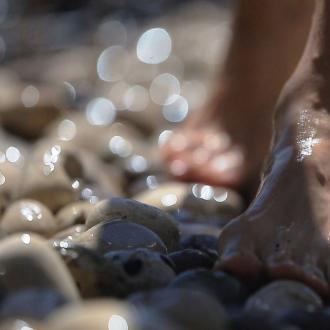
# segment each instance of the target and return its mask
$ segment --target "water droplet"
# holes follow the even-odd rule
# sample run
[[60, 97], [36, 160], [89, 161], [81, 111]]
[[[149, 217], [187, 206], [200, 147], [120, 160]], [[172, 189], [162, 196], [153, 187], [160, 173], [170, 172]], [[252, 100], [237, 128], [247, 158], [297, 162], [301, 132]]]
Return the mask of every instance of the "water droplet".
[[148, 64], [157, 64], [165, 61], [169, 56], [171, 52], [172, 48], [172, 44], [171, 37], [165, 29], [159, 28], [155, 28], [148, 30], [142, 34], [138, 41], [137, 46], [137, 56], [139, 59], [141, 61]]

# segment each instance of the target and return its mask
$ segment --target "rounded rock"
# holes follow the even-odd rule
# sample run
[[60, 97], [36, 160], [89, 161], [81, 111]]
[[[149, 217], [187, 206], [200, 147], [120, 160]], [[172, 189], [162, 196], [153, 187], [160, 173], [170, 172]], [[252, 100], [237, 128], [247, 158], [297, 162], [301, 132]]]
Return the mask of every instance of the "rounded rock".
[[54, 217], [51, 212], [46, 206], [39, 202], [34, 200], [25, 199], [17, 201], [10, 205], [6, 210], [1, 220], [0, 228], [2, 229], [4, 233], [10, 234], [20, 232], [34, 232], [47, 237], [51, 236], [57, 229], [57, 225]]
[[79, 297], [78, 291], [70, 274], [62, 260], [48, 244], [47, 241], [35, 234], [24, 234], [18, 235], [16, 234], [4, 239], [0, 243], [0, 266], [1, 274], [0, 283], [7, 296], [26, 289], [54, 290], [60, 294], [69, 301], [77, 301]]
[[173, 251], [178, 247], [179, 241], [179, 231], [175, 220], [167, 213], [157, 208], [130, 199], [118, 198], [111, 198], [98, 203], [88, 217], [86, 223], [87, 228], [90, 228], [96, 224], [105, 221], [110, 221], [120, 219], [132, 222], [146, 227], [154, 232], [163, 240], [169, 251]]
[[134, 249], [142, 247], [162, 253], [167, 253], [167, 249], [163, 242], [158, 236], [158, 235], [149, 229], [139, 224], [127, 221], [117, 220], [102, 222], [94, 226], [80, 235], [73, 238], [72, 243], [80, 245], [89, 248], [103, 254], [108, 252], [117, 250]]
[[312, 312], [322, 307], [322, 299], [312, 289], [300, 282], [288, 280], [280, 280], [271, 283], [268, 285], [260, 289], [247, 300], [245, 307], [245, 311], [254, 311], [268, 314], [277, 315], [288, 309], [297, 309]]

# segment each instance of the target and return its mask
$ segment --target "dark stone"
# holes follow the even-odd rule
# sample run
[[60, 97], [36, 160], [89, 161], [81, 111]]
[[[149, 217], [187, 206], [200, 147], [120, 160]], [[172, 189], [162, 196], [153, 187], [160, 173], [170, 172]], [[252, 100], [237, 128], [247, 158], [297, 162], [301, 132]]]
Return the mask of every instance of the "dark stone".
[[215, 263], [216, 259], [212, 258], [206, 253], [202, 251], [198, 250], [190, 249], [183, 250], [171, 253], [169, 256], [174, 263], [176, 272], [179, 273], [192, 269], [201, 268], [211, 269]]
[[192, 235], [181, 241], [181, 244], [182, 248], [187, 249], [197, 249], [207, 253], [211, 255], [212, 256], [218, 256], [218, 238], [214, 236], [210, 235], [206, 235], [200, 234], [202, 235]]
[[215, 272], [207, 270], [195, 270], [182, 273], [174, 279], [174, 280], [170, 285], [170, 287], [190, 289], [195, 290], [202, 291], [214, 297], [219, 301], [227, 308], [229, 308], [242, 305], [248, 296], [248, 289], [240, 282], [235, 278], [223, 272]]

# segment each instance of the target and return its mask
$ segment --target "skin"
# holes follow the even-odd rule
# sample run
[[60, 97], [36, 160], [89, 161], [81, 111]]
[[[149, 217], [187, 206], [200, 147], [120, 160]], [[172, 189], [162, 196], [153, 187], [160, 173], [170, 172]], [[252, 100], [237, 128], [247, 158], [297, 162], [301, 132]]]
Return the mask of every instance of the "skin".
[[228, 224], [220, 235], [220, 249], [221, 255], [216, 267], [249, 278], [256, 278], [262, 275], [266, 275], [272, 278], [290, 278], [299, 280], [309, 285], [324, 296], [330, 296], [330, 264], [329, 260], [330, 246], [330, 223], [329, 219], [330, 191], [330, 150], [330, 69], [329, 65], [330, 47], [330, 2], [326, 0], [317, 0], [311, 29], [305, 50], [297, 68], [283, 89], [277, 105], [274, 125], [275, 135], [267, 165], [257, 196], [245, 213]]
[[301, 55], [309, 31], [311, 15], [313, 11], [313, 0], [289, 0], [283, 1], [263, 0], [262, 7], [259, 0], [241, 0], [238, 5], [236, 18], [233, 29], [233, 36], [230, 48], [224, 65], [218, 75], [218, 81], [213, 91], [213, 95], [205, 108], [194, 116], [173, 135], [163, 149], [163, 155], [168, 165], [169, 171], [179, 179], [187, 181], [202, 182], [213, 185], [223, 185], [238, 188], [247, 183], [251, 184], [251, 179], [257, 179], [265, 156], [269, 148], [271, 136], [271, 116], [273, 108], [282, 86], [292, 73]]

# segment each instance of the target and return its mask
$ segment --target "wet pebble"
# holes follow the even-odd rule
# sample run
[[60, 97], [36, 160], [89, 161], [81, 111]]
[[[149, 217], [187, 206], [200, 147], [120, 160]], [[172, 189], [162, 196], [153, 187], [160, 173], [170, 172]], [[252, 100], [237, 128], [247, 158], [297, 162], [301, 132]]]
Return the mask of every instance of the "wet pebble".
[[175, 274], [170, 259], [163, 255], [146, 249], [137, 249], [129, 251], [121, 251], [109, 252], [103, 256], [83, 247], [75, 246], [65, 248], [58, 248], [58, 249], [71, 272], [83, 297], [87, 298], [99, 296], [106, 296], [125, 297], [132, 293], [140, 291], [146, 291], [167, 286], [174, 278]]
[[61, 295], [69, 301], [77, 301], [79, 298], [78, 292], [70, 273], [61, 259], [51, 247], [49, 247], [47, 241], [43, 239], [35, 234], [16, 234], [4, 239], [0, 242], [0, 272], [1, 270], [0, 285], [8, 296], [12, 295], [22, 290], [30, 289], [43, 290], [53, 290]]
[[165, 210], [169, 212], [174, 212], [175, 216], [180, 219], [182, 213], [187, 213], [183, 216], [191, 222], [199, 221], [215, 223], [221, 225], [225, 224], [227, 221], [240, 214], [243, 210], [244, 205], [241, 197], [235, 192], [229, 189], [222, 188], [199, 184], [189, 184], [174, 182], [169, 182], [160, 185], [154, 189], [143, 192], [133, 198], [139, 201]]
[[87, 218], [92, 209], [93, 209], [94, 205], [89, 202], [85, 201], [79, 201], [77, 202], [71, 203], [65, 206], [58, 211], [56, 215], [57, 224], [59, 229], [63, 230], [72, 226], [81, 224], [85, 224]]
[[166, 247], [158, 235], [146, 227], [139, 224], [127, 221], [116, 220], [98, 223], [80, 235], [73, 238], [73, 243], [92, 249], [102, 254], [112, 251], [130, 249], [134, 249], [142, 247], [165, 254], [167, 251]]
[[177, 273], [181, 273], [187, 270], [198, 268], [202, 268], [211, 269], [217, 259], [212, 257], [206, 253], [199, 250], [191, 249], [182, 250], [170, 253], [169, 256], [175, 265], [175, 269]]
[[311, 312], [321, 308], [323, 304], [321, 298], [312, 289], [300, 282], [288, 280], [278, 280], [280, 281], [275, 281], [260, 289], [250, 297], [247, 301], [244, 309], [247, 311], [254, 311], [274, 315], [278, 315], [286, 310], [293, 309], [297, 309]]
[[190, 270], [182, 273], [173, 280], [169, 287], [178, 288], [189, 289], [203, 292], [214, 297], [223, 304], [226, 308], [241, 306], [247, 298], [249, 291], [240, 281], [228, 274], [221, 272], [216, 272], [208, 270]]
[[196, 249], [204, 252], [211, 255], [212, 256], [217, 256], [218, 254], [218, 238], [214, 236], [210, 235], [202, 234], [198, 234], [194, 235], [191, 235], [182, 240], [181, 241], [181, 247], [185, 249]]
[[175, 250], [179, 244], [179, 231], [175, 220], [167, 213], [157, 208], [130, 199], [118, 198], [111, 198], [98, 203], [88, 217], [86, 223], [87, 228], [90, 228], [99, 222], [119, 219], [123, 219], [147, 227], [158, 235], [163, 241], [169, 251]]
[[24, 199], [26, 200], [20, 200], [13, 203], [7, 208], [1, 220], [0, 229], [7, 234], [10, 234], [18, 232], [34, 232], [47, 237], [51, 236], [57, 229], [57, 224], [55, 219], [50, 210], [46, 206], [39, 202], [34, 200]]
[[143, 310], [146, 308], [151, 308], [170, 320], [175, 324], [180, 326], [185, 329], [194, 330], [208, 329], [209, 330], [226, 330], [227, 317], [221, 304], [212, 297], [202, 292], [193, 290], [169, 288], [155, 291], [148, 293], [143, 293], [132, 296], [131, 300], [138, 310]]

